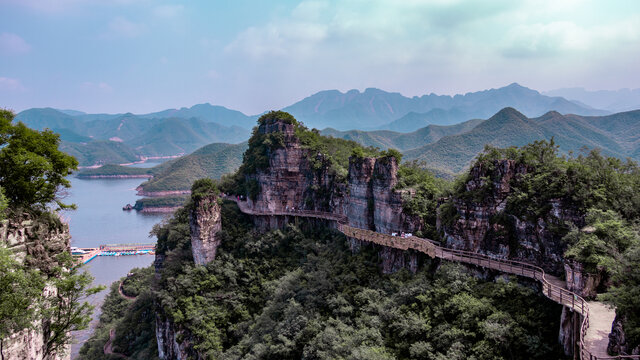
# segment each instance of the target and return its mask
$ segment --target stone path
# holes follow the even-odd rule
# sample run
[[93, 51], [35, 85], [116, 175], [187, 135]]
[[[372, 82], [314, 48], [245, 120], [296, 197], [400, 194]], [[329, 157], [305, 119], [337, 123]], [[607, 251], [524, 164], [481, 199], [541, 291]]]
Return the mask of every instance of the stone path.
[[591, 350], [592, 355], [599, 357], [597, 358], [608, 357], [607, 348], [609, 340], [608, 336], [611, 331], [612, 326], [615, 316], [615, 309], [609, 307], [601, 302], [592, 301], [588, 302], [589, 308], [589, 327], [584, 338], [586, 348]]
[[105, 355], [113, 355], [124, 359], [128, 358], [124, 355], [119, 353], [114, 353], [112, 349], [112, 345], [113, 341], [115, 338], [115, 329], [111, 329], [110, 332], [110, 336], [108, 340], [105, 344], [103, 348], [103, 351]]

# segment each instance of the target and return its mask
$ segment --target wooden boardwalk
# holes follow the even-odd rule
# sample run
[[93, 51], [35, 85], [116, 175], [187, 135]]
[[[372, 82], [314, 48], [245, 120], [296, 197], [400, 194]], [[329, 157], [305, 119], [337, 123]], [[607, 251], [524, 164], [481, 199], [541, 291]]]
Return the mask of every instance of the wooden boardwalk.
[[581, 296], [566, 289], [564, 281], [546, 274], [542, 268], [528, 263], [499, 258], [473, 252], [446, 248], [442, 247], [432, 240], [414, 236], [400, 237], [352, 227], [348, 225], [346, 216], [333, 213], [310, 211], [256, 211], [250, 208], [248, 204], [233, 197], [226, 197], [226, 199], [236, 202], [243, 213], [256, 216], [286, 216], [325, 219], [337, 222], [337, 229], [348, 237], [402, 250], [410, 249], [424, 253], [433, 258], [439, 258], [444, 260], [470, 264], [536, 280], [541, 283], [543, 294], [553, 301], [581, 314], [583, 319], [580, 332], [579, 357], [583, 360], [595, 360], [628, 359], [640, 360], [640, 355], [627, 355], [609, 356], [606, 349], [615, 311], [598, 302], [587, 302]]

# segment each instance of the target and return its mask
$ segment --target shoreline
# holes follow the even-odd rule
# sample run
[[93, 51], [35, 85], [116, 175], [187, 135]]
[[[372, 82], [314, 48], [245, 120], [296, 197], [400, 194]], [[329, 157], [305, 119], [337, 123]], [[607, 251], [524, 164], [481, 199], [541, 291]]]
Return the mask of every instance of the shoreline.
[[176, 211], [178, 209], [182, 207], [183, 206], [176, 206], [174, 207], [145, 207], [141, 210], [136, 210], [137, 212], [146, 213], [172, 213]]
[[136, 188], [137, 193], [135, 194], [139, 196], [152, 197], [162, 197], [176, 195], [187, 195], [191, 194], [191, 190], [180, 190], [158, 191], [153, 192], [155, 191], [148, 192], [143, 190], [142, 186], [140, 186]]
[[127, 175], [85, 175], [79, 174], [75, 177], [81, 179], [119, 179], [140, 178], [153, 178], [153, 175], [149, 174]]
[[[141, 160], [127, 163], [114, 164], [116, 165], [123, 166], [127, 166], [144, 163], [145, 162], [149, 160], [153, 160], [170, 159], [178, 158], [183, 156], [186, 154], [177, 154], [179, 155], [157, 156], [140, 156], [140, 159]], [[95, 165], [83, 166], [78, 166], [78, 169], [94, 169], [99, 168], [107, 164], [93, 164]]]

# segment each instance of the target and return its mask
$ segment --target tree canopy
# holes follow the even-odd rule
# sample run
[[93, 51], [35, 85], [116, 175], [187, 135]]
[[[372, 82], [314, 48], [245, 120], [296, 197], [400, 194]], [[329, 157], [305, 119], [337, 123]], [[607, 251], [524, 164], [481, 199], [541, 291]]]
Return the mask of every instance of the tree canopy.
[[61, 201], [60, 190], [70, 187], [70, 183], [65, 177], [77, 168], [78, 163], [75, 158], [66, 154], [58, 149], [60, 142], [59, 135], [54, 133], [50, 130], [39, 131], [31, 129], [20, 122], [13, 124], [14, 113], [8, 110], [0, 109], [0, 185], [3, 189], [9, 205], [13, 208], [17, 207], [30, 208], [36, 210], [44, 209], [49, 204], [54, 202], [61, 208], [71, 207]]

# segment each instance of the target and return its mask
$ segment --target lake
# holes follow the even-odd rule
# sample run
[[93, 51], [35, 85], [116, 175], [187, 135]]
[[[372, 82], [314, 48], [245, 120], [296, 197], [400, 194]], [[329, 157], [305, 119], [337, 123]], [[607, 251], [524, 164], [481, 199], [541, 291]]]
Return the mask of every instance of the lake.
[[[70, 179], [72, 186], [64, 202], [77, 204], [78, 209], [74, 211], [63, 211], [62, 218], [69, 223], [70, 229], [72, 246], [83, 247], [96, 247], [102, 244], [127, 243], [155, 243], [155, 238], [150, 238], [149, 233], [153, 225], [161, 221], [165, 215], [159, 214], [139, 214], [134, 211], [123, 211], [122, 207], [128, 203], [134, 204], [137, 198], [135, 188], [145, 179], [79, 179], [74, 177]], [[154, 260], [154, 256], [148, 255], [136, 255], [138, 256], [97, 257], [87, 264], [86, 268], [95, 278], [94, 284], [108, 286], [106, 290], [88, 299], [91, 304], [96, 305], [96, 309], [90, 329], [73, 333], [76, 343], [72, 345], [72, 358], [76, 358], [83, 342], [87, 340], [96, 324], [99, 314], [99, 308], [107, 293], [109, 285], [127, 274], [132, 268], [150, 266]]]

